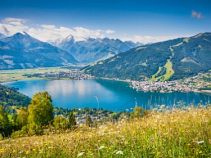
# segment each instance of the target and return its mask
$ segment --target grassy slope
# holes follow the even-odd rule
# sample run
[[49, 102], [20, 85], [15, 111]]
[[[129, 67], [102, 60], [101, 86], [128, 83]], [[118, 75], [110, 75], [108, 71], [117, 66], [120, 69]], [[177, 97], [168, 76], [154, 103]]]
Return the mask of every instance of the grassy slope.
[[168, 59], [164, 67], [166, 68], [166, 72], [164, 76], [163, 77], [164, 82], [165, 81], [169, 80], [174, 73], [173, 66], [172, 62]]
[[[170, 59], [168, 59], [165, 65], [162, 67], [159, 67], [158, 71], [153, 75], [152, 74], [151, 81], [168, 81], [173, 75], [174, 74], [173, 65]], [[160, 76], [159, 75], [159, 74], [161, 71], [163, 67], [165, 69], [165, 74]]]
[[139, 120], [124, 121], [116, 124], [108, 124], [101, 126], [98, 128], [79, 128], [75, 131], [61, 134], [52, 134], [41, 136], [36, 136], [21, 138], [0, 141], [0, 157], [76, 157], [103, 157], [107, 158], [112, 157], [159, 157], [209, 157], [211, 152], [211, 107], [206, 108], [192, 109], [181, 111], [183, 110], [175, 110], [171, 112], [167, 112], [159, 113], [153, 112]]

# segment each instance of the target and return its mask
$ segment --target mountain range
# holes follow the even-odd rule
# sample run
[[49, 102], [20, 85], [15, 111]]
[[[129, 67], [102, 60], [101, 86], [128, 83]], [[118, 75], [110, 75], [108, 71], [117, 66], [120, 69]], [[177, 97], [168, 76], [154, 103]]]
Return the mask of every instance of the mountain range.
[[135, 47], [139, 44], [128, 41], [124, 42], [118, 39], [113, 39], [105, 38], [99, 39], [89, 38], [83, 41], [75, 41], [73, 37], [69, 36], [59, 42], [50, 43], [44, 42], [34, 38], [27, 33], [23, 32], [24, 33], [17, 33], [9, 37], [7, 37], [0, 33], [0, 69], [12, 69], [31, 68], [42, 67], [63, 66], [67, 66], [94, 62], [111, 57], [121, 52], [123, 52]]
[[32, 37], [26, 33], [17, 33], [12, 36], [0, 39], [0, 69], [15, 69], [28, 68], [43, 67], [62, 66], [75, 64], [78, 62], [71, 54], [48, 43], [40, 41]]
[[201, 33], [194, 36], [185, 38], [180, 38], [157, 43], [140, 46], [114, 56], [108, 59], [100, 61], [94, 64], [84, 67], [83, 71], [94, 76], [99, 77], [116, 78], [123, 79], [140, 80], [163, 81], [169, 80], [180, 79], [186, 77], [192, 76], [200, 72], [205, 72], [211, 69], [211, 33]]
[[201, 33], [191, 37], [179, 38], [162, 42], [138, 46], [136, 46], [141, 44], [128, 41], [124, 42], [118, 39], [113, 39], [105, 38], [99, 39], [89, 38], [83, 41], [76, 41], [74, 37], [70, 36], [57, 43], [52, 44], [38, 40], [26, 33], [17, 33], [9, 37], [6, 37], [2, 34], [0, 34], [0, 69], [16, 69], [41, 67], [64, 66], [69, 66], [84, 63], [93, 63], [83, 68], [83, 72], [99, 77], [103, 77], [124, 79], [141, 80], [162, 81], [178, 79], [195, 75], [200, 72], [205, 72], [211, 69], [211, 33]]
[[68, 52], [78, 60], [79, 62], [84, 63], [90, 63], [95, 62], [99, 60], [106, 59], [115, 55], [121, 52], [124, 52], [139, 45], [141, 45], [140, 43], [136, 43], [129, 41], [122, 41], [118, 39], [100, 38], [89, 38], [85, 40], [81, 41], [76, 41], [73, 36], [72, 37], [71, 35], [66, 38], [65, 39], [54, 44], [60, 48]]

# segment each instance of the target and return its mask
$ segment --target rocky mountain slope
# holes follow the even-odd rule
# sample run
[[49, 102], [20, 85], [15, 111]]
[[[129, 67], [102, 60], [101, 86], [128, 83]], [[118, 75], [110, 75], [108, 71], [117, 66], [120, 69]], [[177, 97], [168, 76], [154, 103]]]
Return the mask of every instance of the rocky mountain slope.
[[62, 49], [67, 51], [79, 61], [79, 62], [84, 63], [89, 63], [108, 58], [113, 56], [121, 52], [124, 52], [141, 44], [139, 43], [134, 43], [130, 41], [126, 41], [124, 42], [118, 39], [114, 39], [104, 38], [100, 39], [89, 38], [85, 40], [81, 41], [75, 41], [74, 37], [72, 36], [68, 36], [67, 38], [62, 41], [58, 43], [55, 45]]

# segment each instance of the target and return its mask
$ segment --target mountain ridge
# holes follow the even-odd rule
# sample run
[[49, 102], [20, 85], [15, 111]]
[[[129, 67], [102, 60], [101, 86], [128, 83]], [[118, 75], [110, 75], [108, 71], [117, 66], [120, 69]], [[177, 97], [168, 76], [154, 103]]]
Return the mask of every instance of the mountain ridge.
[[64, 50], [67, 51], [79, 61], [79, 62], [84, 63], [90, 63], [95, 62], [99, 60], [108, 58], [122, 52], [126, 51], [139, 45], [142, 45], [139, 43], [135, 43], [131, 41], [122, 41], [119, 39], [113, 39], [105, 37], [106, 38], [88, 38], [85, 40], [80, 41], [76, 41], [72, 35], [70, 35], [63, 40], [63, 41], [56, 42], [55, 45]]
[[98, 77], [118, 78], [122, 79], [143, 80], [161, 81], [178, 79], [194, 75], [200, 72], [208, 71], [211, 67], [211, 33], [201, 33], [191, 37], [186, 37], [150, 44], [145, 45], [137, 47], [125, 52], [119, 54], [106, 60], [101, 61], [93, 65], [89, 65], [83, 69], [85, 72]]
[[9, 37], [4, 38], [0, 40], [0, 69], [9, 69], [28, 68], [43, 67], [62, 66], [76, 64], [77, 60], [67, 52], [52, 45], [46, 42], [43, 42], [33, 37], [26, 33], [17, 33]]

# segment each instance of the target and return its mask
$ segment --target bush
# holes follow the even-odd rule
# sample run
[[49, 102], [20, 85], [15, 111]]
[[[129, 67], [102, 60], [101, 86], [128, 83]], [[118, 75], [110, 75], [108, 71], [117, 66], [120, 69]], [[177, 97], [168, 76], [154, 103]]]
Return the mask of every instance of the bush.
[[34, 123], [30, 123], [29, 125], [28, 123], [28, 134], [31, 135], [42, 135], [43, 133], [43, 128], [41, 126]]
[[142, 107], [139, 106], [135, 106], [132, 113], [131, 112], [131, 117], [134, 118], [141, 118], [139, 117], [143, 116], [144, 112]]
[[27, 134], [27, 129], [25, 125], [24, 128], [21, 130], [16, 131], [11, 134], [12, 139], [13, 138], [17, 138], [25, 136], [27, 136], [28, 132]]
[[67, 119], [65, 117], [61, 116], [56, 116], [54, 119], [54, 120], [53, 124], [56, 129], [67, 129], [69, 127], [69, 123]]

